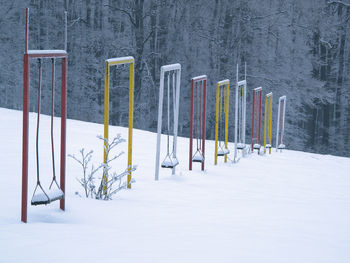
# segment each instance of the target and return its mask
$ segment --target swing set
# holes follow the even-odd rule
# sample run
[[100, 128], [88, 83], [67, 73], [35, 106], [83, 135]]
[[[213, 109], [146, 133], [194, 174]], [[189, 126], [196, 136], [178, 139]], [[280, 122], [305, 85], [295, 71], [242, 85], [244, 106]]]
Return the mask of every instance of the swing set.
[[[123, 57], [107, 59], [105, 62], [105, 79], [104, 102], [104, 158], [103, 160], [104, 164], [107, 164], [108, 141], [109, 135], [109, 99], [110, 67], [115, 66], [128, 64], [130, 65], [129, 76], [129, 109], [128, 132], [128, 169], [127, 184], [127, 188], [131, 189], [131, 182], [132, 176], [131, 172], [132, 164], [132, 148], [133, 126], [133, 105], [134, 83], [134, 66], [135, 62], [133, 56]], [[106, 193], [107, 186], [108, 180], [108, 174], [105, 169], [103, 175], [104, 183], [103, 192]]]
[[262, 94], [262, 87], [258, 87], [253, 90], [253, 95], [252, 108], [253, 106], [252, 113], [252, 134], [251, 151], [257, 150], [259, 155], [261, 147], [260, 137], [261, 123], [261, 114]]
[[269, 154], [271, 154], [272, 136], [272, 109], [273, 93], [271, 92], [265, 95], [265, 106], [264, 125], [264, 153], [266, 153], [266, 149], [269, 149]]
[[236, 78], [237, 80], [236, 84], [235, 99], [236, 97], [235, 106], [235, 145], [234, 158], [234, 162], [238, 162], [239, 158], [238, 157], [238, 150], [242, 151], [242, 156], [245, 157], [246, 147], [245, 141], [246, 127], [246, 96], [247, 92], [246, 71], [246, 62], [245, 65], [245, 69], [244, 80], [239, 81], [239, 69], [237, 64]]
[[228, 148], [228, 129], [229, 107], [229, 78], [221, 81], [217, 82], [216, 89], [216, 110], [215, 133], [215, 145], [214, 160], [214, 164], [217, 165], [217, 160], [218, 156], [224, 156], [224, 162], [227, 162], [227, 156], [230, 152]]
[[[64, 50], [29, 50], [28, 46], [29, 42], [29, 8], [26, 8], [26, 15], [25, 38], [24, 68], [23, 79], [23, 129], [22, 152], [22, 189], [21, 212], [21, 221], [27, 223], [27, 209], [28, 187], [28, 154], [29, 132], [29, 124], [30, 72], [30, 59], [37, 59], [38, 69], [38, 93], [37, 110], [36, 145], [36, 186], [31, 201], [31, 205], [46, 205], [60, 199], [60, 209], [65, 210], [65, 201], [64, 197], [65, 189], [66, 148], [66, 129], [67, 85], [67, 61], [68, 55], [66, 51], [67, 47], [67, 14], [65, 11], [65, 46]], [[40, 182], [39, 159], [39, 130], [40, 120], [41, 98], [42, 66], [42, 60], [46, 58], [51, 59], [52, 65], [51, 94], [51, 139], [52, 167], [53, 171], [51, 183], [46, 191]], [[55, 76], [55, 59], [62, 59], [61, 94], [61, 138], [60, 161], [60, 184], [58, 184], [55, 169], [54, 138], [54, 112]]]
[[[161, 67], [160, 78], [159, 101], [158, 115], [157, 136], [156, 160], [155, 167], [155, 180], [159, 180], [160, 153], [161, 141], [162, 124], [163, 112], [164, 88], [165, 82], [167, 83], [167, 128], [166, 132], [167, 134], [167, 150], [166, 155], [161, 164], [161, 168], [168, 168], [172, 169], [172, 174], [175, 175], [175, 168], [179, 163], [176, 155], [177, 147], [178, 120], [179, 110], [180, 89], [181, 73], [181, 65], [177, 63], [176, 64], [166, 65]], [[173, 108], [173, 120], [174, 121], [170, 122], [171, 114], [171, 109], [170, 104], [172, 103]], [[170, 145], [170, 137], [172, 137], [172, 145]], [[171, 128], [173, 129], [173, 133], [171, 135]], [[169, 98], [172, 97], [172, 100]]]
[[[201, 163], [201, 170], [204, 171], [205, 153], [205, 134], [206, 100], [206, 90], [207, 76], [203, 75], [192, 78], [191, 83], [191, 97], [190, 120], [190, 133], [189, 156], [189, 170], [192, 170], [192, 162], [197, 162]], [[193, 155], [193, 118], [195, 115], [195, 130], [196, 150]], [[195, 114], [194, 111], [194, 99], [195, 101]]]

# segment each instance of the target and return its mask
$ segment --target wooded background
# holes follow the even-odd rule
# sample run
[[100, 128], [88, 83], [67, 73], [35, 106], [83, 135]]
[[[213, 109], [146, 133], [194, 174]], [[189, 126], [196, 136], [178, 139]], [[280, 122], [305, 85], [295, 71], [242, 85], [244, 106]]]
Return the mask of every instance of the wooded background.
[[[0, 107], [22, 109], [23, 61], [25, 21], [25, 7], [30, 7], [30, 49], [64, 49], [64, 11], [68, 10], [68, 118], [103, 123], [104, 85], [104, 59], [122, 56], [134, 56], [136, 61], [135, 76], [135, 93], [134, 128], [156, 131], [160, 66], [167, 64], [182, 63], [182, 73], [179, 126], [179, 135], [188, 137], [189, 125], [190, 79], [196, 75], [208, 74], [207, 111], [207, 136], [212, 139], [214, 135], [215, 109], [215, 82], [226, 78], [231, 79], [229, 140], [233, 142], [234, 130], [234, 84], [236, 80], [236, 64], [240, 64], [240, 79], [244, 78], [244, 62], [247, 62], [248, 103], [247, 114], [247, 144], [251, 131], [251, 111], [252, 89], [262, 85], [264, 93], [273, 92], [274, 100], [273, 137], [275, 132], [278, 97], [287, 94], [286, 127], [285, 142], [287, 148], [313, 152], [350, 156], [350, 108], [349, 104], [350, 38], [349, 20], [350, 16], [350, 1], [312, 0], [190, 0], [55, 0], [10, 1], [0, 0]], [[128, 106], [128, 76], [126, 67], [111, 69], [111, 124], [126, 126]], [[43, 84], [42, 113], [50, 114], [50, 61], [45, 61], [43, 69]], [[36, 62], [31, 62], [31, 111], [36, 111], [37, 81]], [[57, 61], [56, 94], [59, 98], [60, 62]], [[57, 102], [55, 115], [59, 116], [59, 106]]]

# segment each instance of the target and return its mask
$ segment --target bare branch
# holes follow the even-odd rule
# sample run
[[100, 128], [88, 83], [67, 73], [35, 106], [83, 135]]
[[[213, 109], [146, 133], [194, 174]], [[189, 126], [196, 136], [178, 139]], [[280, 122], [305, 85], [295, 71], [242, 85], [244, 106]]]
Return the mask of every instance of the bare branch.
[[350, 3], [346, 3], [342, 1], [338, 0], [331, 0], [333, 1], [328, 1], [327, 4], [339, 4], [343, 5], [347, 7], [350, 7]]
[[146, 43], [153, 34], [154, 32], [154, 28], [144, 40], [143, 43], [144, 46]]
[[275, 13], [269, 14], [262, 16], [249, 17], [248, 20], [255, 20], [267, 18], [272, 16], [276, 16], [277, 15], [286, 13], [288, 11], [283, 10], [285, 11], [280, 11]]
[[111, 6], [107, 4], [103, 5], [106, 6], [112, 9], [113, 10], [115, 10], [127, 15], [128, 16], [130, 21], [133, 25], [135, 27], [136, 27], [136, 23], [135, 20], [130, 12], [124, 9], [123, 9], [116, 7]]

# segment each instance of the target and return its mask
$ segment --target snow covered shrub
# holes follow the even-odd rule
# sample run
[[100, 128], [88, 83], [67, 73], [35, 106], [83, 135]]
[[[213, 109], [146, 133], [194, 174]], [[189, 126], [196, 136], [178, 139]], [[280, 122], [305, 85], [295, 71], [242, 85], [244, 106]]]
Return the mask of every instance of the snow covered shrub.
[[[83, 178], [76, 178], [80, 184], [84, 189], [86, 197], [105, 200], [111, 200], [113, 195], [123, 189], [127, 188], [127, 183], [125, 179], [128, 173], [128, 166], [123, 172], [118, 174], [116, 171], [111, 172], [112, 168], [111, 163], [123, 154], [125, 152], [121, 152], [111, 157], [111, 153], [114, 148], [121, 143], [126, 141], [122, 139], [120, 134], [117, 134], [110, 143], [107, 139], [106, 141], [102, 136], [97, 136], [97, 138], [103, 141], [109, 147], [103, 147], [106, 153], [107, 159], [106, 163], [100, 163], [97, 167], [90, 163], [92, 158], [93, 152], [92, 150], [86, 153], [84, 147], [80, 151], [80, 157], [76, 157], [73, 153], [73, 155], [67, 155], [75, 160], [81, 165], [83, 172]], [[97, 180], [95, 176], [102, 168], [104, 174]], [[136, 170], [136, 165], [129, 168], [132, 171]], [[133, 179], [131, 183], [135, 182]]]

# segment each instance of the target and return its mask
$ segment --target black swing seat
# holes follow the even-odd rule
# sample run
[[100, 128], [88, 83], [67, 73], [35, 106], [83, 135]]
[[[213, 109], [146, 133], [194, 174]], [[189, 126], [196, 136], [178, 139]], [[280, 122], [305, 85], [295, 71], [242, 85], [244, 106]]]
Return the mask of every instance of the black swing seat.
[[161, 165], [162, 168], [173, 168], [177, 165], [179, 164], [179, 163], [176, 157], [170, 157], [168, 154], [165, 159], [163, 161]]
[[278, 145], [278, 149], [285, 149], [287, 147], [283, 144], [279, 144], [281, 145]]
[[237, 149], [242, 150], [246, 147], [245, 144], [241, 143], [237, 143]]
[[62, 190], [58, 188], [59, 189], [52, 190], [46, 191], [48, 192], [36, 193], [34, 194], [32, 199], [30, 204], [35, 206], [38, 205], [45, 205], [49, 204], [54, 201], [62, 199], [64, 196], [64, 194]]
[[217, 152], [218, 157], [219, 156], [223, 156], [228, 154], [231, 152], [227, 149], [223, 149], [220, 147]]
[[253, 145], [253, 149], [260, 150], [261, 146], [260, 144], [256, 143]]
[[202, 163], [204, 160], [204, 158], [202, 154], [198, 151], [197, 151], [192, 158], [193, 163], [194, 162], [198, 162]]
[[266, 144], [265, 147], [266, 148], [268, 149], [272, 147], [271, 144]]

